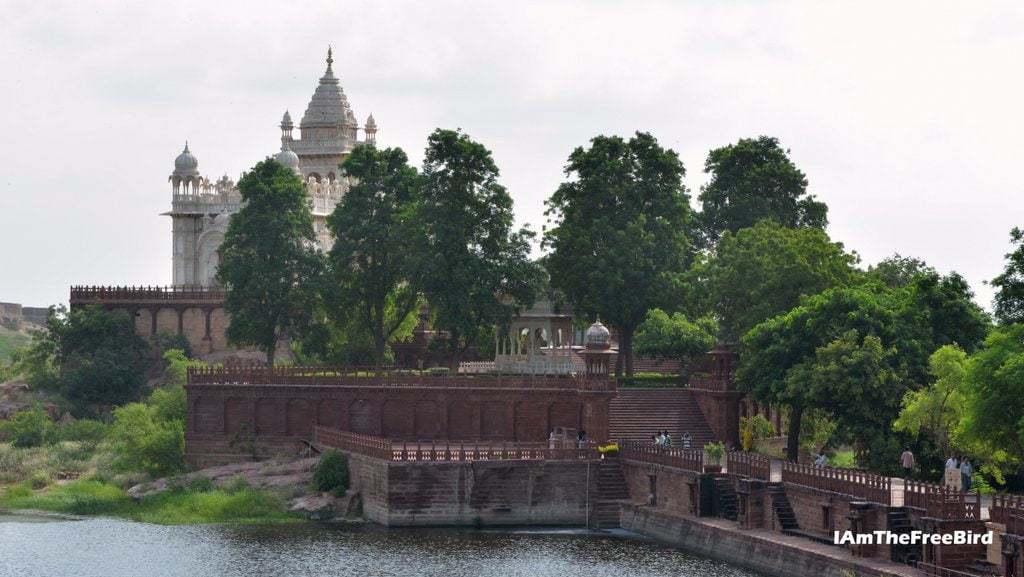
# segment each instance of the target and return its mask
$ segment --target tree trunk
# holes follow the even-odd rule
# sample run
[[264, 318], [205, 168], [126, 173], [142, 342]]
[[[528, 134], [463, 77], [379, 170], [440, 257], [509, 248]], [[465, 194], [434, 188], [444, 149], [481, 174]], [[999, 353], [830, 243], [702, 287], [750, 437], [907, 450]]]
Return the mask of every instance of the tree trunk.
[[631, 378], [634, 376], [633, 363], [633, 350], [632, 352], [634, 328], [630, 327], [621, 327], [619, 332], [620, 340], [620, 357], [625, 357], [625, 373], [627, 378]]
[[375, 332], [374, 338], [375, 342], [374, 358], [375, 360], [375, 371], [377, 380], [379, 381], [382, 375], [383, 363], [383, 359], [386, 343], [382, 328], [378, 328]]
[[622, 374], [623, 364], [623, 355], [620, 346], [620, 351], [616, 356], [615, 371], [615, 375], [616, 379], [621, 378]]
[[787, 441], [787, 459], [797, 463], [799, 451], [799, 444], [800, 430], [802, 418], [802, 414], [804, 410], [804, 406], [791, 406], [789, 418], [789, 427]]
[[272, 345], [267, 347], [266, 351], [267, 365], [267, 373], [268, 375], [272, 374], [275, 361], [276, 351], [276, 342]]

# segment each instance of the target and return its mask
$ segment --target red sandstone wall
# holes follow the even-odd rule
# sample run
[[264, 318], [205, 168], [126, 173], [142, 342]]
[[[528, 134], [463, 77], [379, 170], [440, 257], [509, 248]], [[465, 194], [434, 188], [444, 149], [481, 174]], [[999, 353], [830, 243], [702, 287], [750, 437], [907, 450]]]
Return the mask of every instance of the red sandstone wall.
[[[376, 461], [387, 470], [384, 474], [372, 466], [359, 464], [360, 487], [371, 487], [371, 492], [363, 494], [364, 511], [371, 520], [388, 526], [561, 524], [582, 525], [586, 523], [588, 500], [592, 508], [597, 501], [597, 465], [583, 461], [525, 461], [489, 461], [466, 463], [421, 463]], [[386, 491], [382, 491], [381, 483], [386, 483]], [[587, 472], [588, 465], [590, 469], [589, 482]]]
[[556, 427], [587, 429], [589, 438], [599, 440], [607, 438], [608, 403], [613, 393], [566, 390], [460, 389], [416, 387], [347, 387], [343, 386], [190, 384], [186, 387], [188, 399], [188, 420], [186, 434], [186, 459], [192, 464], [236, 461], [241, 448], [229, 446], [234, 438], [253, 434], [260, 456], [296, 452], [299, 439], [311, 437], [312, 426], [317, 425], [398, 440], [482, 440], [539, 442], [546, 441], [548, 431]]
[[[850, 498], [838, 494], [791, 484], [785, 484], [785, 491], [790, 504], [797, 518], [798, 523], [802, 532], [832, 537], [834, 531], [845, 531], [850, 530], [850, 522], [847, 516], [850, 510]], [[826, 507], [831, 513], [829, 527], [824, 525], [825, 520], [824, 511]]]
[[698, 475], [694, 472], [690, 472], [658, 465], [627, 460], [620, 460], [627, 487], [632, 501], [639, 504], [646, 504], [648, 496], [651, 490], [651, 476], [655, 477], [656, 491], [656, 502], [655, 506], [679, 513], [692, 514], [695, 510], [695, 506], [690, 497], [690, 483], [694, 482]]

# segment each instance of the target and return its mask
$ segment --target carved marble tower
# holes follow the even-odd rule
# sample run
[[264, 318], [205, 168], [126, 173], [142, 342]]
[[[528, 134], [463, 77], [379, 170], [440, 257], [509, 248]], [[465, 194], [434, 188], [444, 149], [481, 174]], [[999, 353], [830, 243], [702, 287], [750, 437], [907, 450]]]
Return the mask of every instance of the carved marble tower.
[[[361, 129], [337, 77], [333, 74], [333, 54], [329, 47], [326, 68], [299, 124], [300, 137], [296, 139], [292, 134], [294, 126], [290, 113], [285, 111], [281, 124], [281, 150], [273, 156], [280, 162], [296, 171], [307, 185], [318, 244], [324, 252], [330, 248], [332, 240], [326, 226], [326, 219], [348, 189], [348, 178], [337, 168], [357, 144], [376, 142], [377, 125], [371, 113]], [[173, 284], [179, 286], [213, 286], [218, 260], [217, 250], [223, 241], [230, 216], [242, 208], [243, 204], [234, 182], [226, 176], [215, 182], [200, 175], [197, 159], [186, 143], [184, 151], [175, 159], [175, 169], [168, 179], [172, 186], [172, 210], [166, 214], [172, 218]], [[358, 138], [358, 130], [363, 131], [363, 141]]]

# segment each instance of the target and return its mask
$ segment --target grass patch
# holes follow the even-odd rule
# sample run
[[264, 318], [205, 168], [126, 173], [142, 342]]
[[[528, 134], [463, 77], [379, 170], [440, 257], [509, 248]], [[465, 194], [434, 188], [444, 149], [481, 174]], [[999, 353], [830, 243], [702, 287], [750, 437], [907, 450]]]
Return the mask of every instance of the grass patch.
[[35, 509], [81, 515], [99, 515], [119, 517], [148, 523], [161, 524], [235, 523], [240, 524], [274, 523], [301, 520], [300, 516], [286, 512], [283, 499], [272, 492], [250, 488], [209, 488], [204, 486], [197, 490], [182, 489], [149, 496], [136, 503], [128, 498], [120, 487], [89, 478], [58, 485], [46, 492], [34, 493], [24, 485], [13, 487], [0, 499], [0, 506], [15, 509]]
[[842, 451], [837, 451], [831, 459], [829, 464], [834, 467], [847, 468], [855, 468], [856, 464], [853, 450], [844, 450]]

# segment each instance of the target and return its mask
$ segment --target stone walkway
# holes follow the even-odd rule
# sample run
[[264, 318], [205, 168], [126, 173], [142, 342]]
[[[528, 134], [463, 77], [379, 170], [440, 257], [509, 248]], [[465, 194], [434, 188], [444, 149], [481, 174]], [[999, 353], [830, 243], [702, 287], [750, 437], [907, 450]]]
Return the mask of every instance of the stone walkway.
[[738, 529], [735, 523], [724, 519], [710, 518], [695, 518], [694, 521], [741, 533], [752, 537], [798, 549], [847, 563], [856, 565], [880, 575], [896, 575], [906, 577], [919, 577], [923, 574], [916, 569], [906, 565], [879, 559], [855, 557], [847, 550], [836, 546], [826, 545], [798, 537], [787, 535], [764, 529], [754, 529], [746, 530]]

